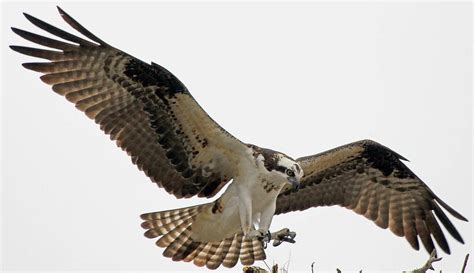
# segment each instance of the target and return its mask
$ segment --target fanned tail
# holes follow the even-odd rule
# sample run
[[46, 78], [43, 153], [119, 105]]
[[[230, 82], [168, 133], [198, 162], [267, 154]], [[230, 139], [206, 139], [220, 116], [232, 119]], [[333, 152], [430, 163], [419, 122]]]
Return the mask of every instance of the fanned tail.
[[230, 268], [235, 266], [240, 258], [241, 265], [251, 265], [258, 260], [263, 260], [266, 258], [262, 243], [257, 239], [244, 239], [241, 232], [235, 234], [231, 237], [219, 241], [207, 242], [200, 242], [192, 240], [192, 225], [198, 215], [205, 210], [212, 208], [212, 203], [172, 210], [142, 214], [141, 217], [144, 221], [141, 226], [147, 230], [144, 235], [149, 238], [160, 238], [156, 241], [156, 245], [165, 249], [163, 255], [175, 261], [191, 262], [200, 267], [205, 266], [209, 269], [216, 269], [221, 265]]

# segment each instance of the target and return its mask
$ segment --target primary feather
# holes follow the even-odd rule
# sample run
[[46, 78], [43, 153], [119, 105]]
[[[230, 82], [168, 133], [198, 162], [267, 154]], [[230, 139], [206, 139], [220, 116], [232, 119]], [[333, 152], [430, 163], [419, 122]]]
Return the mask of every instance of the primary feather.
[[346, 145], [315, 155], [297, 159], [305, 172], [299, 191], [283, 190], [277, 200], [276, 214], [286, 213], [291, 211], [304, 210], [312, 207], [337, 205], [350, 209], [359, 214], [363, 215], [382, 228], [389, 228], [396, 236], [404, 236], [413, 248], [419, 249], [418, 237], [426, 249], [430, 254], [434, 247], [431, 235], [446, 253], [450, 253], [449, 245], [433, 214], [434, 213], [452, 236], [463, 244], [462, 237], [441, 209], [440, 205], [455, 217], [463, 221], [467, 220], [435, 195], [424, 182], [402, 163], [404, 158], [391, 150], [375, 142], [368, 140], [364, 140]]
[[52, 85], [53, 90], [75, 104], [77, 108], [100, 125], [101, 129], [124, 150], [130, 155], [134, 164], [162, 188], [179, 198], [195, 196], [210, 197], [216, 194], [234, 175], [230, 162], [234, 161], [228, 154], [238, 154], [245, 150], [246, 146], [223, 129], [206, 114], [193, 98], [185, 86], [172, 74], [164, 68], [156, 64], [148, 64], [107, 44], [87, 30], [65, 12], [58, 7], [59, 13], [66, 22], [93, 42], [83, 39], [53, 26], [25, 13], [26, 18], [36, 26], [68, 42], [59, 41], [16, 28], [11, 28], [15, 33], [30, 41], [59, 51], [11, 45], [12, 49], [23, 54], [50, 60], [51, 62], [24, 63], [24, 67], [44, 74], [41, 78], [43, 82]]

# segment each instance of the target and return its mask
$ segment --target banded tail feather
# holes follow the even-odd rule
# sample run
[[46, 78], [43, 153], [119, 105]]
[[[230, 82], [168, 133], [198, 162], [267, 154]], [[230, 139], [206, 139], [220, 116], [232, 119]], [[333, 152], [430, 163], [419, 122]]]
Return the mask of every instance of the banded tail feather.
[[212, 209], [213, 203], [207, 203], [207, 204], [171, 210], [141, 214], [141, 218], [145, 221], [140, 225], [147, 231], [143, 234], [148, 238], [159, 238], [156, 242], [157, 247], [165, 248], [162, 255], [175, 261], [193, 262], [196, 265], [201, 267], [205, 266], [209, 269], [216, 269], [221, 265], [230, 268], [235, 266], [240, 258], [241, 265], [252, 265], [255, 261], [262, 260], [266, 258], [262, 243], [257, 239], [245, 239], [242, 232], [236, 233], [231, 237], [211, 242], [201, 242], [193, 240], [192, 236], [193, 234], [192, 225], [198, 215], [206, 210]]

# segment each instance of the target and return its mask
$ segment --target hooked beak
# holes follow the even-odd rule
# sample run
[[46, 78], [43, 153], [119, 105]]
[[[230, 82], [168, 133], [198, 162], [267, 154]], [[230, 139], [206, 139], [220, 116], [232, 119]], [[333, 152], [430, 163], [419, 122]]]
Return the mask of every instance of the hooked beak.
[[288, 177], [287, 179], [288, 181], [291, 185], [293, 190], [297, 191], [299, 188], [300, 184], [297, 178], [295, 177]]

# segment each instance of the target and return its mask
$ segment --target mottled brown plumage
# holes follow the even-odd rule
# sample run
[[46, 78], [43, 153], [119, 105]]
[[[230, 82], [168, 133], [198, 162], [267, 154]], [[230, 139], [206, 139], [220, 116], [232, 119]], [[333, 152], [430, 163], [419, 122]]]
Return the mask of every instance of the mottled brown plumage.
[[[229, 134], [211, 119], [194, 100], [186, 88], [177, 78], [164, 68], [156, 64], [147, 64], [109, 45], [88, 31], [62, 10], [58, 8], [61, 15], [66, 22], [92, 41], [86, 40], [66, 32], [27, 14], [26, 18], [36, 26], [71, 43], [56, 40], [15, 28], [11, 29], [18, 35], [30, 41], [59, 51], [48, 50], [19, 46], [11, 46], [12, 49], [26, 55], [50, 60], [52, 62], [24, 63], [24, 67], [44, 74], [41, 78], [45, 83], [50, 84], [55, 92], [63, 96], [97, 123], [104, 132], [131, 156], [133, 163], [156, 183], [178, 198], [195, 196], [210, 197], [216, 194], [232, 177], [232, 173], [227, 166], [219, 166], [212, 171], [206, 165], [220, 163], [211, 161], [223, 149], [228, 149], [227, 153], [247, 147]], [[226, 143], [226, 146], [213, 149], [218, 141]], [[222, 152], [221, 156], [225, 159], [226, 155]]]
[[302, 180], [299, 191], [283, 190], [277, 200], [276, 214], [286, 213], [292, 211], [304, 210], [313, 207], [338, 205], [352, 210], [366, 217], [382, 228], [389, 228], [396, 236], [404, 236], [414, 249], [419, 249], [418, 237], [426, 249], [430, 254], [434, 247], [431, 235], [446, 253], [450, 253], [449, 246], [443, 233], [438, 224], [438, 219], [455, 239], [463, 243], [462, 237], [440, 207], [444, 208], [452, 215], [461, 220], [467, 221], [465, 218], [445, 203], [432, 192], [427, 185], [402, 163], [403, 157], [389, 149], [375, 142], [368, 140], [364, 140], [339, 147], [323, 153], [297, 159], [303, 169], [305, 174]]

